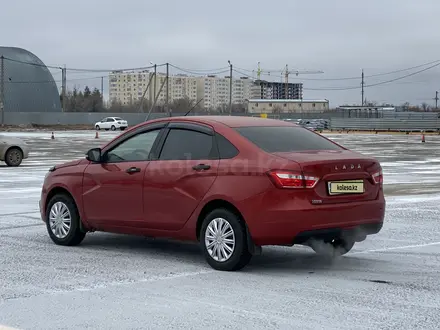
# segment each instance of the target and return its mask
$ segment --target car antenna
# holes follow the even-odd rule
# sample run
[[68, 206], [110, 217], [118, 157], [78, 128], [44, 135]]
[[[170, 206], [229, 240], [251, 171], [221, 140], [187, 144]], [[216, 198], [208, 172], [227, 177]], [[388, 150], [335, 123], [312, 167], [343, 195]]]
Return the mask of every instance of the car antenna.
[[184, 116], [187, 116], [200, 102], [204, 99], [202, 98], [190, 109], [187, 113], [186, 112]]

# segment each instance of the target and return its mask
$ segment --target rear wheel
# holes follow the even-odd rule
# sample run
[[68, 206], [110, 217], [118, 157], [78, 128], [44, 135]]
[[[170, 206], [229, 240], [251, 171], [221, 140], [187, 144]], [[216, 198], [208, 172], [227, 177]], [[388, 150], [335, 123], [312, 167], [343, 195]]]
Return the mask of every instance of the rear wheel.
[[58, 245], [71, 246], [80, 244], [84, 238], [86, 234], [81, 231], [79, 213], [73, 199], [65, 194], [56, 194], [49, 202], [46, 211], [46, 225], [48, 233], [53, 242]]
[[14, 147], [7, 150], [5, 157], [5, 163], [9, 166], [15, 167], [20, 165], [22, 162], [23, 156], [23, 152], [18, 148]]
[[100, 130], [100, 126], [98, 125], [95, 126], [96, 130]]
[[117, 130], [116, 129], [116, 128], [113, 124], [111, 127], [112, 132], [113, 131]]
[[239, 270], [246, 266], [250, 261], [252, 256], [247, 247], [247, 237], [243, 222], [238, 216], [226, 209], [215, 209], [207, 215], [202, 224], [200, 235], [200, 242], [203, 252], [208, 263], [213, 268], [222, 271], [234, 271]]
[[337, 238], [330, 241], [316, 240], [312, 240], [309, 245], [317, 254], [322, 256], [334, 258], [347, 254], [353, 247], [356, 241], [342, 238]]

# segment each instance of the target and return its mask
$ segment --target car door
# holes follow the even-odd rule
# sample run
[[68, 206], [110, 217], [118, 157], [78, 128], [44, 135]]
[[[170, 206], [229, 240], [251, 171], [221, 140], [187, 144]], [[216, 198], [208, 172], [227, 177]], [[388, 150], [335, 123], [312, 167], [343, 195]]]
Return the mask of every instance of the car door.
[[157, 158], [151, 162], [145, 174], [144, 185], [144, 192], [145, 220], [148, 227], [152, 229], [173, 230], [181, 229], [209, 190], [216, 178], [219, 161], [217, 148], [212, 128], [202, 125], [186, 123], [173, 123], [169, 124], [158, 147], [160, 151]]
[[107, 127], [107, 118], [105, 118], [101, 120], [98, 124], [99, 125], [101, 129], [106, 129]]
[[150, 162], [150, 154], [154, 147], [158, 136], [164, 124], [139, 129], [126, 136], [122, 136], [103, 150], [103, 161], [99, 163], [90, 163], [84, 171], [83, 190], [83, 206], [87, 220], [94, 224], [99, 228], [112, 227], [134, 227], [143, 226], [144, 222], [143, 195], [143, 183], [145, 172]]
[[106, 129], [110, 129], [111, 127], [114, 123], [114, 118], [108, 117], [106, 123], [105, 127]]

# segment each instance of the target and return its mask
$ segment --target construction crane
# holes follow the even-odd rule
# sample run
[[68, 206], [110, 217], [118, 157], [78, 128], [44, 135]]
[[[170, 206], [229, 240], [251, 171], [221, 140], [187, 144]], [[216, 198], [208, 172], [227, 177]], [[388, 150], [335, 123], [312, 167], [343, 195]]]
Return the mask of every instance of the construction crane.
[[284, 70], [285, 84], [285, 94], [287, 99], [288, 88], [289, 80], [289, 74], [294, 74], [297, 76], [300, 74], [320, 74], [325, 72], [319, 70], [315, 71], [308, 70], [302, 71], [297, 70], [289, 71], [288, 66], [288, 64], [287, 63]]
[[[287, 63], [285, 67], [285, 68], [281, 70], [266, 70], [266, 73], [267, 71], [269, 76], [271, 72], [276, 72], [281, 74], [281, 82], [284, 74], [285, 91], [284, 92], [285, 98], [288, 98], [289, 84], [289, 75], [294, 73], [297, 77], [300, 74], [319, 74], [324, 73], [323, 71], [319, 70], [306, 70], [302, 71], [298, 70], [293, 70], [289, 71]], [[261, 81], [261, 74], [263, 71], [260, 66], [260, 62], [258, 62], [257, 75], [257, 79]]]
[[261, 80], [261, 75], [263, 72], [267, 72], [269, 76], [271, 72], [275, 73], [280, 73], [285, 76], [285, 82], [289, 83], [288, 82], [288, 78], [289, 74], [294, 74], [297, 76], [300, 74], [320, 74], [325, 72], [318, 70], [315, 71], [313, 70], [306, 70], [302, 71], [298, 70], [293, 70], [289, 71], [288, 69], [288, 65], [286, 64], [285, 68], [281, 70], [264, 70], [264, 71], [261, 69], [260, 62], [258, 62], [257, 73], [257, 80]]

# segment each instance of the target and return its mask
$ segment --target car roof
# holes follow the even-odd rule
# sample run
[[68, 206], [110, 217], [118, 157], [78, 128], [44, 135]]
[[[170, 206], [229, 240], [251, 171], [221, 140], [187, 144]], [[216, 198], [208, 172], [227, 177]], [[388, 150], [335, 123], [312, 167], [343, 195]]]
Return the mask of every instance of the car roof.
[[263, 118], [259, 117], [239, 116], [213, 116], [208, 115], [204, 116], [181, 116], [164, 118], [156, 119], [149, 122], [170, 121], [188, 121], [202, 123], [214, 126], [220, 124], [233, 128], [255, 126], [259, 127], [270, 126], [298, 126], [298, 125], [280, 120]]

